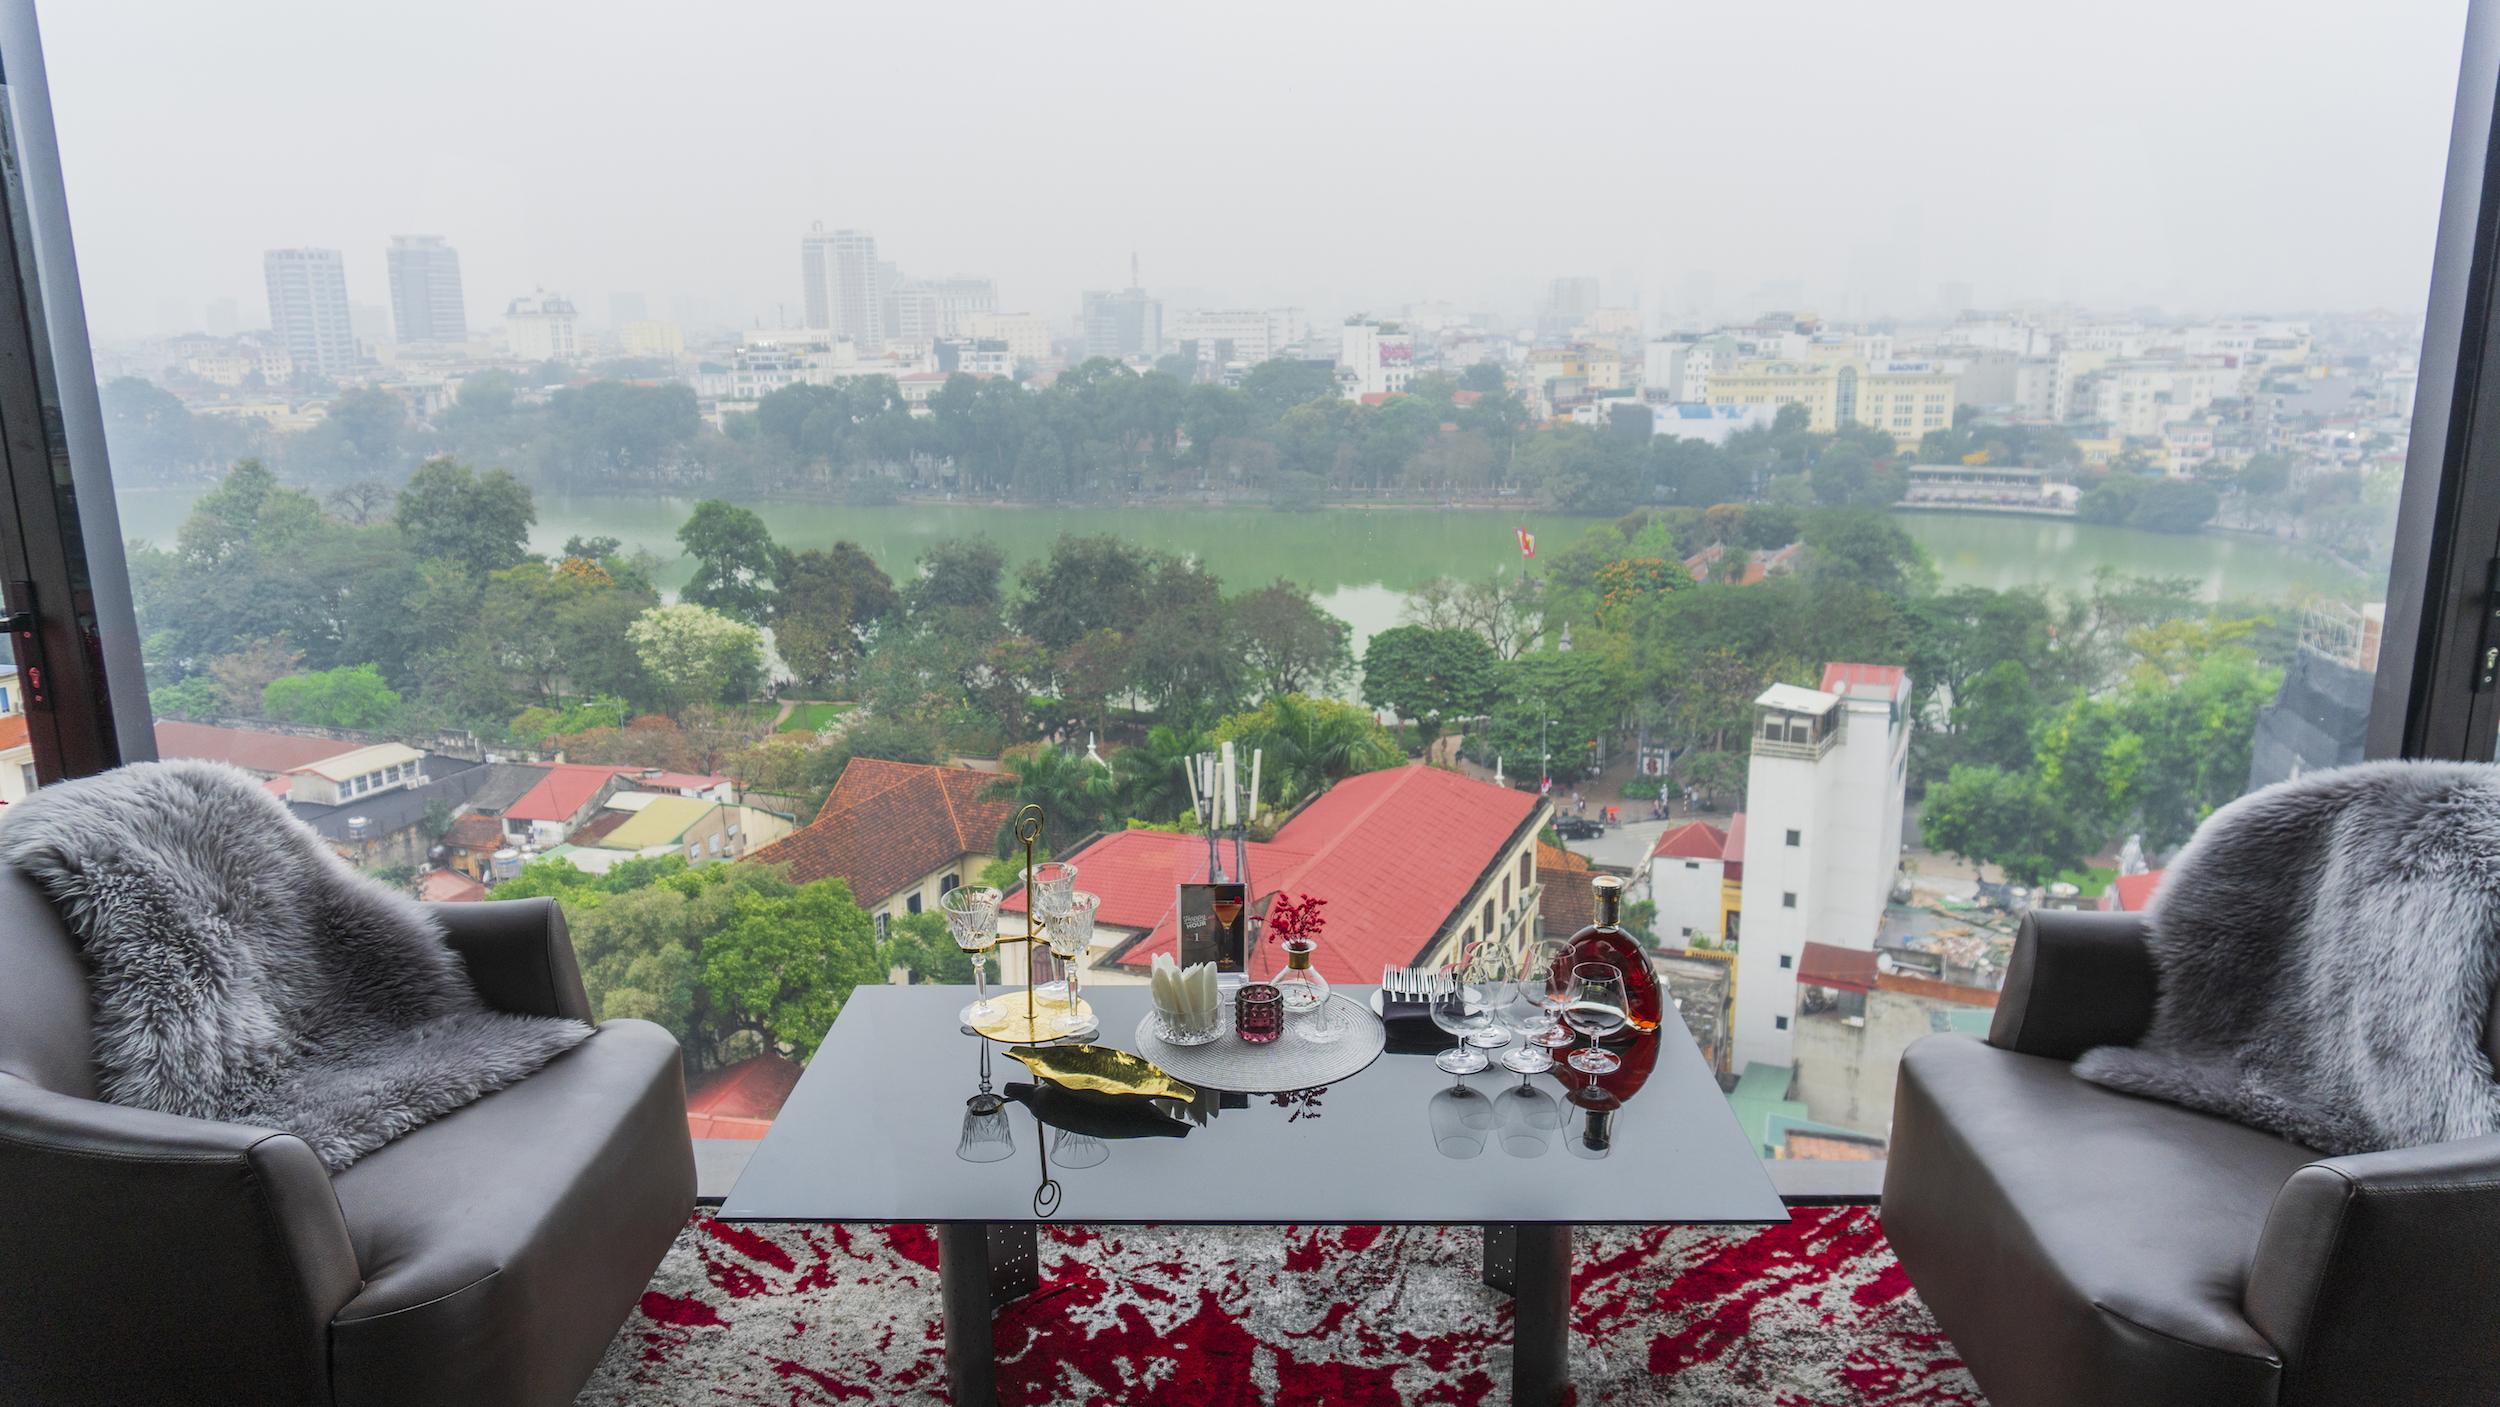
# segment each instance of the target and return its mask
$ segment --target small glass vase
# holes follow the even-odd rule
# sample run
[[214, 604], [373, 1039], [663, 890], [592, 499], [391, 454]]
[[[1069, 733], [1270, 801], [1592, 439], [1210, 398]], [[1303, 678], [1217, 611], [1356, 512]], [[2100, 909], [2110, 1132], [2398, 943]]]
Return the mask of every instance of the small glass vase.
[[1344, 1026], [1330, 1002], [1330, 984], [1315, 966], [1316, 940], [1298, 937], [1282, 943], [1287, 965], [1270, 979], [1280, 992], [1282, 1003], [1297, 1037], [1312, 1043], [1331, 1043], [1344, 1035]]

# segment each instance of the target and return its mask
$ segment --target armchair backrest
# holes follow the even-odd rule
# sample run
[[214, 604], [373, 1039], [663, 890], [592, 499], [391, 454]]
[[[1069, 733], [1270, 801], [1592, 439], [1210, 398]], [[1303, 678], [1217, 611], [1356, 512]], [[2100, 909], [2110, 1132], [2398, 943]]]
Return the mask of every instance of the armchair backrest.
[[93, 1027], [87, 975], [79, 947], [40, 888], [20, 873], [0, 865], [0, 1072], [56, 1093], [91, 1099], [99, 1093], [93, 1059]]

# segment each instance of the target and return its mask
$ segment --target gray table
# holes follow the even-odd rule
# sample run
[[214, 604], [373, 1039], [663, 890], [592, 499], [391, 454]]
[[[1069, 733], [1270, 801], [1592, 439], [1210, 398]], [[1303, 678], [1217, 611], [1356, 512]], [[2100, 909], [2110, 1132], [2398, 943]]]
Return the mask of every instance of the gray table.
[[[1498, 1067], [1458, 1082], [1397, 1042], [1372, 1066], [1296, 1106], [1269, 1097], [1204, 1093], [1195, 1108], [1148, 1115], [1142, 1138], [1101, 1130], [1111, 1156], [1081, 1172], [1046, 1168], [1039, 1119], [1084, 1121], [1102, 1112], [1030, 1085], [1024, 1067], [954, 1023], [968, 988], [927, 986], [858, 988], [721, 1208], [725, 1221], [931, 1223], [937, 1232], [950, 1385], [962, 1407], [994, 1401], [991, 1315], [1035, 1287], [1039, 1223], [1485, 1225], [1485, 1282], [1514, 1296], [1514, 1402], [1550, 1403], [1565, 1385], [1572, 1226], [1777, 1222], [1788, 1213], [1681, 1023], [1622, 1048], [1625, 1071], [1596, 1081], [1561, 1069], [1525, 1080]], [[1001, 1162], [968, 1161], [958, 1153], [986, 1070], [989, 1088], [1017, 1096], [1002, 1112], [1016, 1154]], [[1086, 993], [1100, 1015], [1104, 1043], [1126, 1048], [1148, 1001], [1141, 987], [1093, 987]], [[1508, 1153], [1499, 1120], [1544, 1107], [1561, 1122], [1542, 1152]], [[1477, 1156], [1446, 1155], [1436, 1131], [1489, 1112], [1496, 1121]]]

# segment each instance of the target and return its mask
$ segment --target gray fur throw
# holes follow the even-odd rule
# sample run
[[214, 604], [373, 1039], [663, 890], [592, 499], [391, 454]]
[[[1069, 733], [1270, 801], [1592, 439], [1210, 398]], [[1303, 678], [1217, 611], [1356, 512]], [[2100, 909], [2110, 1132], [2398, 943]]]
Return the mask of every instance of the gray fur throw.
[[2075, 1063], [2077, 1075], [2111, 1088], [2183, 1105], [2282, 1135], [2329, 1155], [2427, 1145], [2500, 1131], [2500, 1086], [2483, 1043], [2500, 969], [2500, 766], [2385, 761], [2322, 772], [2258, 790], [2210, 816], [2166, 871], [2150, 914], [2150, 946], [2159, 986], [2151, 1027], [2135, 1045], [2097, 1047]]
[[578, 1021], [500, 1013], [485, 1007], [439, 926], [420, 905], [358, 875], [249, 774], [224, 765], [187, 761], [137, 764], [39, 790], [5, 812], [0, 858], [41, 885], [82, 947], [91, 986], [100, 1092], [110, 1102], [280, 1130], [301, 1136], [333, 1171], [434, 1118], [527, 1076], [592, 1033]]

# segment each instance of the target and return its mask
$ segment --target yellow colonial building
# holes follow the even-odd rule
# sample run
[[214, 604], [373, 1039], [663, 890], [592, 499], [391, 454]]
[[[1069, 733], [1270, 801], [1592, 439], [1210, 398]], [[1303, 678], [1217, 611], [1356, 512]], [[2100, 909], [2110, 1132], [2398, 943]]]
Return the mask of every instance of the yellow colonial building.
[[1850, 358], [1831, 360], [1746, 360], [1712, 375], [1706, 393], [1709, 405], [1781, 408], [1795, 404], [1807, 413], [1807, 430], [1829, 434], [1851, 423], [1889, 432], [1902, 447], [1914, 446], [1930, 431], [1952, 427], [1955, 379], [1952, 374], [1928, 362], [1866, 362]]

